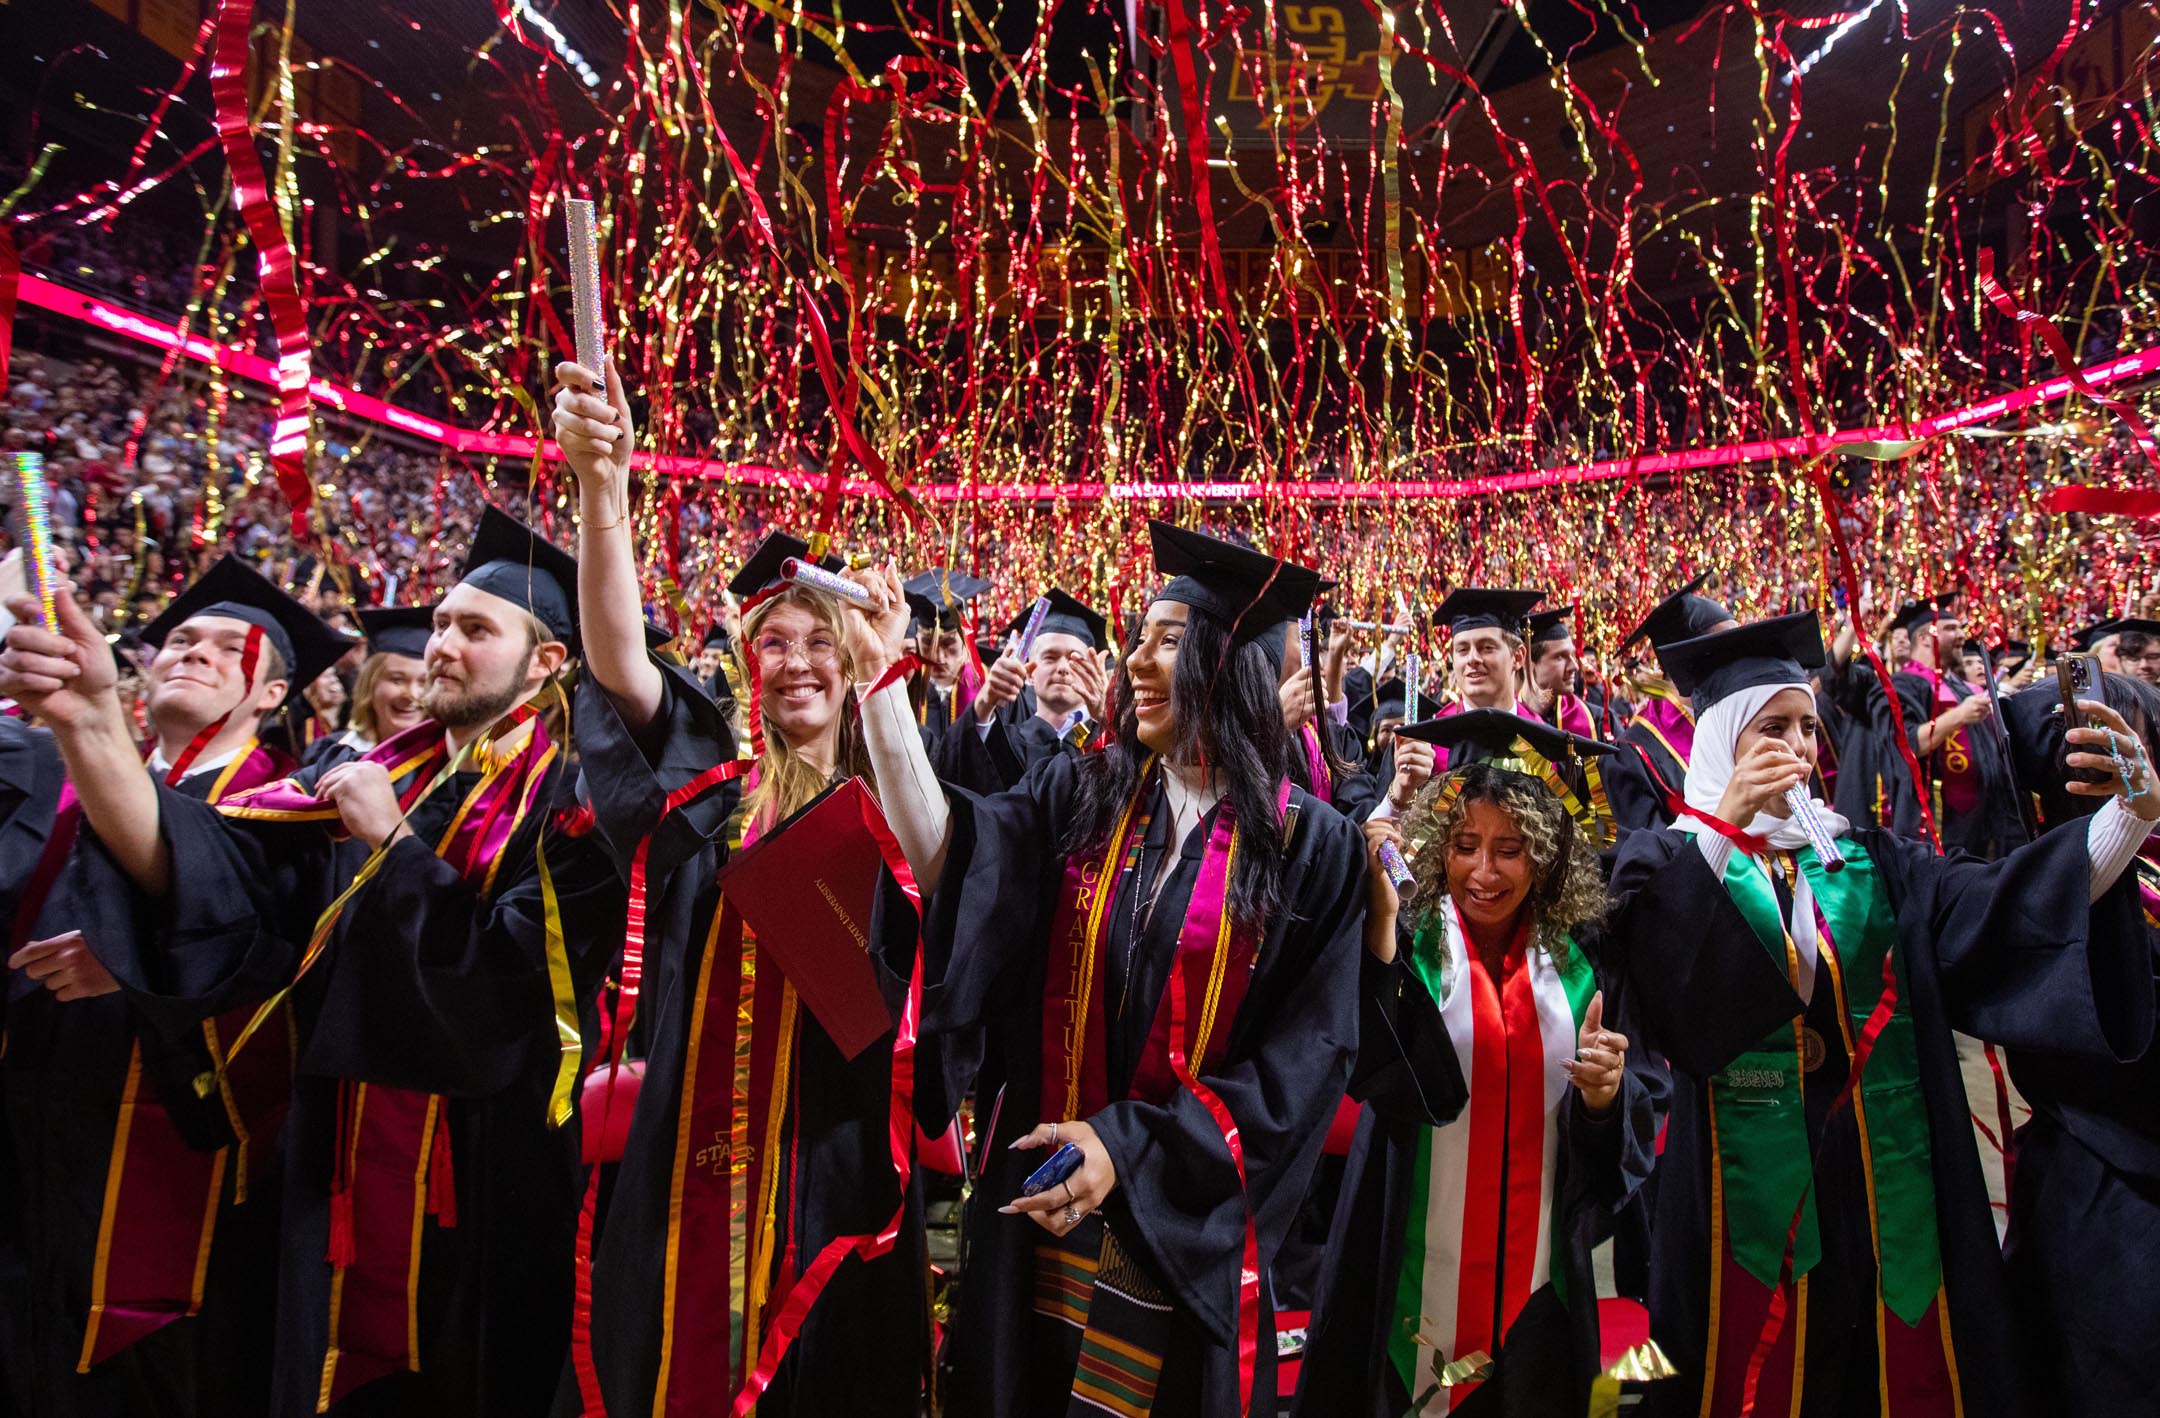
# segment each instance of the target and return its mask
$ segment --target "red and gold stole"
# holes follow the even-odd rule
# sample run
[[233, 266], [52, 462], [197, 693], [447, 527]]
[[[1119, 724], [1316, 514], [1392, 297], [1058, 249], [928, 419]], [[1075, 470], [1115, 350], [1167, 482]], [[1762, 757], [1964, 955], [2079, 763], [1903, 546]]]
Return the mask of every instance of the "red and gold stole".
[[[1239, 839], [1230, 803], [1218, 804], [1172, 965], [1127, 1096], [1161, 1102], [1182, 1085], [1206, 1107], [1245, 1186], [1244, 1148], [1235, 1119], [1224, 1101], [1197, 1076], [1221, 1061], [1260, 946], [1260, 933], [1236, 927], [1228, 897]], [[1104, 922], [1129, 863], [1137, 859], [1147, 826], [1140, 808], [1153, 790], [1151, 762], [1101, 856], [1070, 854], [1052, 925], [1043, 997], [1041, 1121], [1088, 1118], [1109, 1103], [1103, 997], [1106, 966]], [[1081, 1370], [1076, 1374], [1075, 1402], [1109, 1402], [1114, 1396], [1082, 1393], [1100, 1377], [1089, 1356], [1116, 1353], [1147, 1372], [1122, 1374], [1118, 1387], [1131, 1393], [1136, 1377], [1150, 1392], [1160, 1353], [1147, 1353], [1147, 1341], [1099, 1332], [1090, 1304], [1069, 1306], [1083, 1327]], [[1257, 1235], [1248, 1206], [1240, 1271], [1238, 1336], [1241, 1409], [1250, 1402], [1257, 1348], [1258, 1302]], [[1278, 786], [1277, 819], [1285, 820], [1291, 786], [1286, 779]], [[1199, 1000], [1197, 1028], [1188, 1029], [1188, 1002]], [[1083, 1266], [1090, 1291], [1100, 1268]], [[1044, 1255], [1040, 1263], [1057, 1267], [1062, 1258]]]
[[[233, 1204], [245, 1204], [250, 1186], [276, 1158], [276, 1136], [290, 1099], [292, 1048], [289, 1019], [281, 1014], [276, 1023], [284, 1038], [251, 1054], [244, 1067], [228, 1069], [221, 1043], [245, 1024], [253, 1009], [244, 1007], [201, 1022], [202, 1035], [234, 1142], [208, 1153], [185, 1142], [145, 1065], [141, 1038], [133, 1040], [106, 1170], [92, 1267], [90, 1297], [77, 1371], [83, 1373], [167, 1324], [199, 1312], [228, 1169], [233, 1172]], [[15, 945], [24, 943], [72, 845], [81, 821], [72, 787], [65, 787], [53, 833], [18, 914]], [[215, 775], [205, 801], [212, 803], [280, 777], [288, 762], [252, 739]]]
[[[318, 1412], [371, 1379], [419, 1368], [418, 1295], [425, 1217], [446, 1230], [457, 1223], [449, 1117], [441, 1096], [340, 1080], [326, 1259], [332, 1268], [327, 1350], [319, 1377]], [[451, 750], [444, 727], [430, 720], [383, 741], [364, 757], [388, 770], [406, 812], [462, 771], [479, 771], [433, 849], [481, 893], [491, 892], [506, 848], [533, 809], [558, 751], [531, 705], [523, 705], [461, 751]], [[550, 1117], [567, 1118], [567, 1088], [575, 1082], [579, 1033], [554, 902], [543, 870], [550, 974], [567, 1068], [559, 1071]], [[229, 816], [260, 821], [335, 822], [339, 814], [289, 778], [220, 805]], [[318, 920], [293, 982], [312, 968], [326, 950], [345, 907], [378, 872], [387, 853], [379, 848]], [[291, 984], [265, 1010], [281, 1003]]]

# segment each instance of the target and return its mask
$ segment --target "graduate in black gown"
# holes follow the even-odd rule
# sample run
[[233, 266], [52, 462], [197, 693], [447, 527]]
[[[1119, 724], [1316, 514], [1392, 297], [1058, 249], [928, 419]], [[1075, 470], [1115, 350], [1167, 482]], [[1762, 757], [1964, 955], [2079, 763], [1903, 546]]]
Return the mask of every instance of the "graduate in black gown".
[[[2016, 1133], [2005, 1260], [2050, 1410], [2075, 1418], [2104, 1418], [2148, 1409], [2160, 1390], [2160, 1292], [2150, 1282], [2151, 1259], [2160, 1253], [2160, 1046], [2132, 1062], [2110, 1066], [2042, 1047], [2009, 1051], [2009, 1071], [2033, 1115]], [[2089, 814], [2100, 800], [2067, 792], [2064, 773], [2069, 753], [2057, 686], [2051, 679], [2004, 701], [2020, 779], [2038, 788], [2040, 823], [2048, 827]], [[2160, 692], [2120, 674], [2103, 681], [2108, 714], [2092, 711], [2089, 722], [2117, 735], [2117, 746], [2131, 758], [2131, 734], [2142, 741], [2145, 764], [2160, 756]], [[2133, 864], [2151, 953], [2149, 989], [2160, 994], [2160, 839], [2148, 838]]]
[[[266, 988], [209, 1020], [170, 1030], [128, 1000], [100, 959], [95, 877], [73, 859], [81, 814], [42, 808], [45, 838], [9, 914], [9, 978], [0, 1079], [9, 1138], [10, 1261], [26, 1283], [0, 1288], [0, 1366], [30, 1412], [55, 1415], [262, 1413], [267, 1405], [279, 1217], [277, 1157], [290, 1080], [283, 1036], [219, 1095], [198, 1096], [193, 1080], [217, 1066], [216, 1038], [243, 1025]], [[151, 770], [181, 796], [209, 803], [277, 779], [292, 763], [257, 738], [263, 714], [288, 703], [352, 643], [236, 559], [226, 558], [181, 594], [142, 633], [155, 652], [146, 670]], [[58, 786], [60, 755], [49, 733], [23, 730], [35, 747], [39, 799]]]
[[[1597, 924], [1605, 903], [1597, 852], [1611, 825], [1586, 803], [1579, 759], [1611, 748], [1491, 709], [1406, 727], [1450, 747], [1450, 771], [1425, 789], [1406, 818], [1371, 824], [1359, 1054], [1351, 1092], [1364, 1100], [1300, 1381], [1298, 1413], [1393, 1418], [1406, 1412], [1580, 1415], [1600, 1361], [1592, 1253], [1628, 1196], [1650, 1174], [1666, 1083], [1658, 1061], [1630, 1045], [1622, 976], [1599, 963]], [[1405, 910], [1378, 854], [1408, 839], [1416, 896]], [[1476, 1370], [1479, 1354], [1496, 1361], [1488, 1378], [1442, 1385], [1439, 1373], [1458, 1362]]]
[[[1651, 1283], [1651, 1330], [1681, 1374], [1648, 1395], [1649, 1412], [1736, 1415], [1752, 1378], [1756, 1414], [2021, 1414], [2039, 1411], [2024, 1361], [2033, 1351], [2008, 1294], [1951, 1031], [2103, 1061], [2142, 1055], [2154, 1030], [2149, 948], [2125, 865], [2160, 808], [2160, 792], [2112, 803], [1993, 863], [1945, 856], [1879, 829], [1854, 830], [1819, 800], [1808, 809], [1845, 864], [1833, 872], [1785, 794], [1807, 784], [1815, 755], [1815, 710], [1807, 673], [1825, 658], [1812, 611], [1668, 646], [1663, 660], [1698, 715], [1683, 829], [1633, 833], [1614, 868], [1612, 933], [1632, 978], [1638, 1020], [1672, 1066], [1675, 1097], [1658, 1182]], [[1844, 1088], [1865, 1047], [1857, 1090]]]
[[533, 1414], [551, 1398], [568, 1338], [578, 1172], [576, 1078], [600, 977], [619, 945], [623, 883], [597, 844], [558, 825], [571, 803], [562, 752], [535, 708], [574, 643], [573, 561], [493, 508], [479, 527], [463, 578], [436, 608], [424, 723], [325, 773], [310, 769], [212, 807], [124, 773], [125, 726], [88, 643], [15, 628], [0, 679], [12, 686], [40, 673], [66, 684], [41, 695], [97, 841], [81, 854], [106, 880], [87, 928], [131, 1004], [174, 1032], [217, 1013], [233, 995], [292, 987], [256, 1015], [260, 1031], [226, 1041], [227, 1076], [290, 1014], [297, 1067], [284, 1153], [273, 1414]]
[[1107, 623], [1101, 614], [1064, 591], [1053, 588], [1043, 594], [1049, 605], [1031, 644], [1022, 640], [1034, 610], [1031, 602], [1006, 628], [1009, 648], [989, 666], [985, 683], [957, 724], [933, 746], [932, 762], [945, 782], [982, 794], [995, 793], [1015, 785], [1035, 764], [1066, 753], [1078, 753], [1100, 728], [1108, 682], [1103, 656]]
[[[1118, 719], [1104, 749], [1052, 760], [1009, 792], [982, 798], [938, 785], [890, 691], [870, 695], [863, 716], [886, 813], [928, 896], [926, 1031], [987, 1027], [989, 1048], [977, 1083], [988, 1161], [970, 1202], [970, 1258], [948, 1335], [944, 1410], [951, 1415], [1052, 1415], [1109, 1410], [1222, 1418], [1271, 1403], [1275, 1390], [1270, 1263], [1303, 1198], [1353, 1057], [1363, 860], [1353, 828], [1322, 801], [1285, 781], [1289, 749], [1278, 700], [1286, 623], [1309, 605], [1318, 577], [1259, 552], [1161, 523], [1151, 523], [1157, 570], [1174, 578], [1156, 595], [1112, 692]], [[877, 628], [896, 657], [905, 620], [896, 583], [867, 578], [880, 597]], [[1028, 1197], [1022, 1181], [1063, 1147], [1079, 1148], [1078, 1171]]]
[[[1644, 696], [1642, 705], [1618, 737], [1623, 752], [1613, 759], [1605, 776], [1609, 802], [1617, 824], [1629, 830], [1671, 825], [1674, 818], [1667, 795], [1682, 792], [1693, 743], [1694, 719], [1689, 707], [1659, 666], [1639, 669], [1635, 682]], [[1646, 642], [1654, 658], [1666, 645], [1736, 627], [1738, 623], [1722, 603], [1698, 594], [1709, 577], [1703, 575], [1659, 601], [1623, 641], [1623, 650]]]
[[[920, 1412], [931, 1347], [920, 1182], [897, 1191], [887, 1123], [895, 1084], [891, 1035], [847, 1059], [722, 895], [715, 875], [736, 848], [755, 842], [839, 781], [869, 773], [854, 705], [855, 657], [838, 597], [780, 576], [788, 557], [809, 559], [809, 545], [778, 530], [767, 535], [729, 584], [743, 606], [738, 679], [754, 702], [714, 704], [683, 674], [638, 648], [639, 588], [634, 550], [623, 522], [629, 409], [579, 391], [592, 386], [582, 369], [563, 367], [555, 417], [558, 436], [581, 480], [581, 600], [590, 647], [577, 705], [580, 742], [599, 837], [626, 873], [640, 865], [646, 896], [642, 986], [636, 1001], [643, 1076], [633, 1101], [592, 1085], [593, 1107], [634, 1109], [593, 1267], [590, 1352], [576, 1355], [556, 1406], [559, 1413], [724, 1414], [812, 1260], [836, 1238], [877, 1233], [898, 1212], [897, 1236], [880, 1257], [843, 1262], [817, 1297], [757, 1405], [763, 1415], [910, 1417]], [[918, 918], [887, 874], [877, 957], [898, 962], [887, 992], [897, 1011]], [[916, 1101], [925, 1118], [952, 1116], [935, 1058], [916, 1055]], [[751, 775], [710, 782], [738, 760], [738, 744], [763, 742]], [[923, 740], [911, 713], [902, 714], [917, 745]]]
[[1290, 775], [1296, 785], [1319, 796], [1352, 822], [1362, 822], [1379, 802], [1385, 783], [1364, 768], [1363, 742], [1349, 725], [1343, 684], [1350, 633], [1323, 611], [1300, 625], [1289, 639], [1278, 697], [1290, 743]]
[[313, 743], [303, 761], [310, 766], [327, 767], [363, 755], [379, 741], [419, 724], [426, 716], [421, 701], [426, 676], [425, 650], [433, 629], [433, 606], [366, 608], [356, 614], [365, 635], [367, 653], [356, 678], [349, 721], [344, 730]]
[[993, 585], [990, 581], [941, 568], [930, 568], [907, 580], [918, 669], [909, 679], [909, 692], [917, 720], [934, 752], [983, 688], [988, 657], [968, 639], [975, 617], [971, 602]]
[[1965, 637], [1950, 595], [1911, 603], [1901, 611], [1897, 622], [1912, 638], [1912, 658], [1892, 677], [1943, 849], [1996, 858], [2025, 838], [2020, 807], [2013, 789], [2004, 728], [1995, 718], [1987, 684], [1966, 681], [1959, 653]]

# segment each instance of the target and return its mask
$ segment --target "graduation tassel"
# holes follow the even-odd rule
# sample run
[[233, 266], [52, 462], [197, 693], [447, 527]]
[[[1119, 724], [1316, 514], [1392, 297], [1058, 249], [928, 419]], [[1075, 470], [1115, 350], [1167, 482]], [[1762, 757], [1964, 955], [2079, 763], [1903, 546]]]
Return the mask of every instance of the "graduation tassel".
[[449, 1229], [457, 1227], [457, 1217], [452, 1149], [447, 1116], [442, 1110], [442, 1101], [438, 1100], [437, 1125], [434, 1130], [427, 1188], [426, 1209], [441, 1228]]

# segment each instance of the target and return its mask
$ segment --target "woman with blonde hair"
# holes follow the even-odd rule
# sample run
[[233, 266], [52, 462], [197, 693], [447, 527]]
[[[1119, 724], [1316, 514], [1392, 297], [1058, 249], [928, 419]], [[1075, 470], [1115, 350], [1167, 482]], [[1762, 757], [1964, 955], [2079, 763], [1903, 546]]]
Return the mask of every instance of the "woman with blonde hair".
[[1598, 856], [1610, 826], [1584, 763], [1612, 747], [1490, 708], [1407, 726], [1397, 733], [1445, 747], [1451, 771], [1429, 782], [1402, 821], [1370, 822], [1360, 1050], [1350, 1092], [1366, 1104], [1353, 1142], [1300, 1381], [1298, 1413], [1394, 1418], [1402, 1412], [1580, 1414], [1600, 1355], [1591, 1249], [1610, 1232], [1613, 1214], [1650, 1173], [1664, 1088], [1656, 1062], [1631, 1044], [1617, 976], [1600, 968], [1598, 924], [1605, 905]]
[[[634, 990], [636, 1060], [587, 1086], [588, 1163], [620, 1160], [591, 1274], [589, 1313], [580, 1315], [560, 1412], [717, 1412], [752, 1378], [765, 1385], [757, 1410], [768, 1415], [917, 1415], [930, 1335], [919, 1186], [898, 1187], [889, 1125], [896, 1100], [893, 1036], [845, 1056], [723, 895], [716, 875], [733, 853], [772, 833], [837, 783], [868, 773], [853, 701], [857, 656], [838, 597], [781, 575], [788, 558], [812, 559], [809, 545], [776, 530], [756, 548], [728, 588], [744, 604], [733, 704], [716, 703], [691, 674], [646, 652], [635, 554], [625, 520], [630, 414], [611, 370], [608, 401], [578, 391], [596, 387], [590, 373], [563, 365], [554, 423], [581, 490], [580, 606], [586, 628], [588, 682], [579, 689], [575, 723], [595, 824], [632, 885], [632, 939], [625, 948], [624, 988]], [[888, 872], [872, 922], [871, 960], [910, 964], [917, 916]], [[815, 1261], [836, 1239], [880, 1237], [889, 1243], [819, 1274]], [[887, 1001], [897, 1004], [906, 981], [884, 975]]]

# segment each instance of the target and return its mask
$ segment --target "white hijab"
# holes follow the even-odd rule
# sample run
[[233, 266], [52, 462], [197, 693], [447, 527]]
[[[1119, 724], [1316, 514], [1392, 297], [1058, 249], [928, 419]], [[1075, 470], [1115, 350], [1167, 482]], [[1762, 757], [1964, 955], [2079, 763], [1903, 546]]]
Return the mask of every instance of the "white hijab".
[[[1685, 783], [1685, 800], [1691, 808], [1714, 815], [1734, 771], [1737, 740], [1750, 721], [1773, 697], [1787, 689], [1799, 689], [1813, 695], [1813, 689], [1805, 683], [1759, 685], [1740, 690], [1713, 704], [1698, 720]], [[1800, 992], [1804, 1000], [1811, 998], [1818, 953], [1816, 913], [1806, 874], [1797, 874], [1788, 927], [1801, 961]], [[1791, 852], [1809, 844], [1809, 839], [1794, 819], [1764, 812], [1740, 827], [1747, 833], [1767, 839], [1774, 848]], [[1850, 822], [1819, 799], [1811, 798], [1816, 812], [1833, 838], [1848, 834]], [[1707, 823], [1682, 815], [1674, 825], [1685, 832], [1701, 835], [1715, 833]], [[1708, 836], [1704, 843], [1721, 842], [1720, 837]], [[1721, 850], [1712, 860], [1723, 861], [1726, 855]]]

